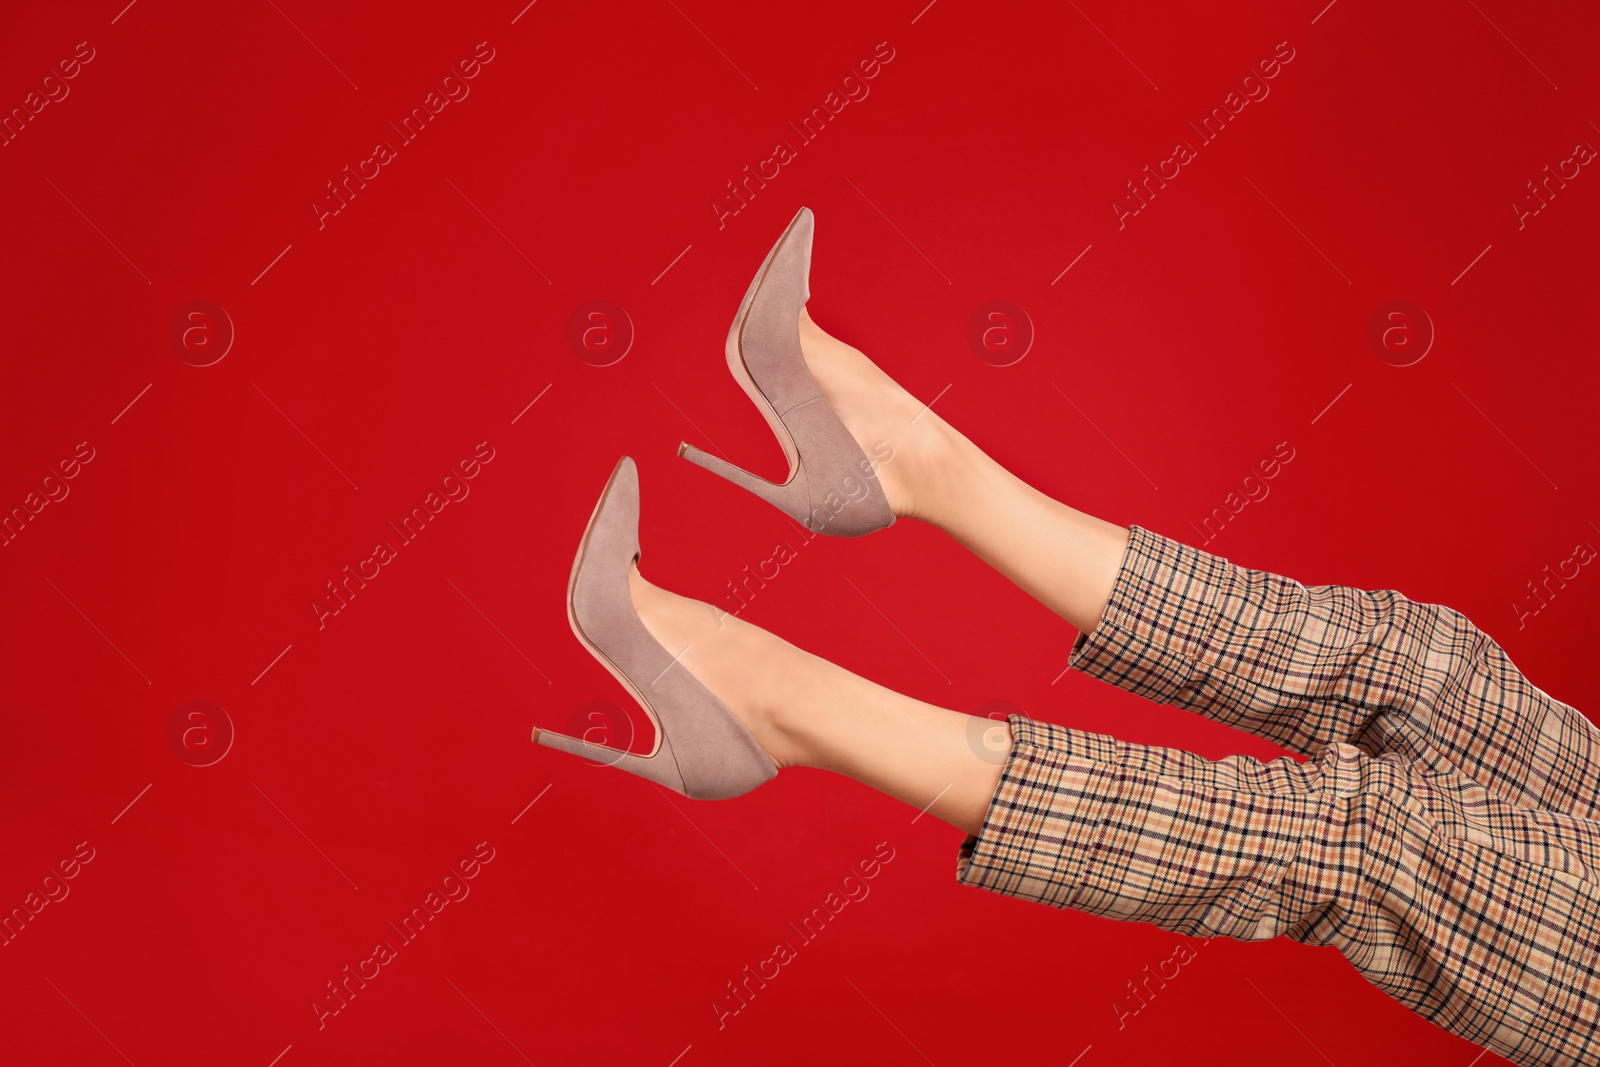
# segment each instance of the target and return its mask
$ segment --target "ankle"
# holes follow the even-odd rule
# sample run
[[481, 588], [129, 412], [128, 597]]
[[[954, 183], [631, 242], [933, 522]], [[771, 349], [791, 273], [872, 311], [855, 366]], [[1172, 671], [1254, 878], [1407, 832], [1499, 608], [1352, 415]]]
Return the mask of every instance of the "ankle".
[[973, 498], [984, 482], [983, 460], [987, 458], [967, 438], [929, 409], [916, 420], [920, 428], [914, 443], [914, 458], [908, 469], [908, 481], [912, 498], [906, 515], [946, 530], [971, 510]]
[[815, 703], [811, 697], [815, 690], [814, 664], [824, 663], [770, 632], [733, 618], [725, 637], [733, 662], [743, 665], [744, 681], [733, 693], [738, 715], [779, 767], [818, 766], [811, 712], [804, 711]]
[[768, 632], [701, 601], [679, 595], [651, 584], [634, 567], [629, 574], [630, 592], [636, 613], [651, 635], [676, 658], [676, 666], [687, 671], [711, 692], [751, 733], [780, 768], [807, 762], [796, 735], [782, 726], [787, 709], [794, 704], [793, 695], [805, 689], [804, 665], [795, 661], [797, 649]]
[[836, 735], [852, 726], [841, 718], [841, 709], [850, 705], [845, 692], [850, 675], [834, 665], [783, 641], [781, 653], [770, 655], [763, 661], [772, 667], [767, 696], [756, 713], [765, 730], [764, 744], [780, 766], [802, 766], [837, 771]]

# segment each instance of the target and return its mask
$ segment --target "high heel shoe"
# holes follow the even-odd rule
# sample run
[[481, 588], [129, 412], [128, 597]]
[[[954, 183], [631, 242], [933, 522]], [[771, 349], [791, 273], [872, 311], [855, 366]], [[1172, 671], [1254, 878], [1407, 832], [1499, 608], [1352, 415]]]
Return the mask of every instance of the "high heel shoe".
[[748, 396], [756, 403], [781, 443], [789, 463], [789, 477], [781, 484], [770, 482], [684, 442], [677, 454], [747, 489], [776, 506], [813, 532], [858, 537], [890, 525], [896, 520], [871, 462], [826, 400], [807, 367], [800, 344], [799, 316], [809, 298], [809, 272], [814, 225], [811, 210], [802, 207], [757, 272], [738, 310], [725, 344], [728, 366]]
[[656, 727], [656, 741], [647, 755], [623, 751], [545, 730], [534, 730], [534, 740], [549, 747], [616, 766], [695, 799], [723, 799], [743, 794], [776, 776], [778, 767], [747, 728], [652, 636], [633, 608], [629, 585], [630, 566], [641, 557], [638, 539], [639, 485], [635, 462], [625, 455], [613, 471], [589, 521], [572, 568], [567, 595], [568, 619], [578, 640], [630, 691]]

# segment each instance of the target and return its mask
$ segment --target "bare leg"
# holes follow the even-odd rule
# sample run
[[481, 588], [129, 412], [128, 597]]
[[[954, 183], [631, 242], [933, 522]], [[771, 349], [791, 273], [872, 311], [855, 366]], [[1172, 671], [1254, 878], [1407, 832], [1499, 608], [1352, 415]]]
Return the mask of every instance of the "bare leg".
[[[688, 648], [678, 662], [717, 695], [752, 732], [781, 767], [810, 766], [844, 774], [971, 833], [979, 832], [1012, 746], [1010, 727], [905, 697], [838, 667], [738, 618], [654, 586], [634, 571], [631, 581], [634, 603], [648, 629], [665, 647]], [[858, 351], [827, 335], [803, 313], [801, 320], [802, 347], [813, 375], [846, 426], [865, 445], [888, 440], [895, 456], [878, 471], [894, 512], [936, 524], [1080, 630], [1093, 631], [1105, 607], [1128, 540], [1128, 531], [1056, 502], [1007, 472], [934, 412], [927, 409]]]
[[[738, 619], [652, 586], [634, 573], [632, 597], [644, 623], [665, 647], [687, 647], [679, 661], [727, 704], [782, 767], [809, 765], [843, 773], [976, 835], [990, 819], [992, 833], [963, 851], [962, 883], [1086, 912], [1144, 921], [1187, 935], [1258, 940], [1280, 935], [1337, 948], [1386, 993], [1457, 1034], [1528, 1062], [1595, 1062], [1594, 1029], [1579, 1018], [1600, 996], [1593, 969], [1600, 904], [1572, 889], [1584, 882], [1593, 835], [1567, 828], [1555, 814], [1483, 797], [1483, 789], [1452, 770], [1427, 770], [1408, 760], [1376, 760], [1349, 745], [1331, 745], [1306, 765], [1286, 758], [1268, 764], [1238, 756], [1219, 761], [1026, 721], [1002, 726], [896, 695]], [[938, 524], [1078, 628], [1114, 638], [1127, 626], [1113, 613], [1100, 628], [1124, 553], [1141, 547], [1132, 534], [1049, 500], [1004, 471], [850, 348], [828, 338], [802, 317], [802, 340], [813, 375], [859, 442], [890, 441], [896, 457], [879, 472], [894, 511]], [[1508, 1023], [1499, 1008], [1524, 993], [1533, 972], [1545, 997]], [[1157, 569], [1148, 593], [1159, 598], [1172, 586]], [[1460, 851], [1464, 825], [1482, 847]], [[1475, 631], [1460, 629], [1468, 648], [1484, 648]], [[1001, 787], [1001, 769], [1014, 751], [1018, 760]], [[1234, 578], [1257, 583], [1263, 572], [1239, 572]], [[1578, 728], [1558, 720], [1564, 741]], [[1489, 668], [1510, 677], [1509, 660]], [[1526, 922], [1486, 921], [1518, 915]]]
[[844, 774], [971, 833], [978, 833], [1011, 747], [1009, 727], [900, 695], [805, 651], [756, 626], [650, 584], [634, 570], [630, 583], [636, 609], [652, 634], [668, 648], [689, 647], [673, 669], [688, 669], [742, 720], [780, 767], [809, 766]]
[[1003, 468], [935, 412], [926, 408], [857, 350], [827, 335], [806, 313], [801, 316], [802, 347], [814, 379], [853, 435], [868, 446], [883, 439], [894, 447], [894, 457], [878, 471], [894, 513], [935, 524], [1081, 631], [1092, 632], [1102, 615], [1128, 542], [1128, 530], [1078, 511], [1046, 496]]
[[[1594, 818], [1600, 808], [1600, 732], [1582, 713], [1535, 687], [1492, 639], [1461, 613], [1437, 604], [1413, 602], [1397, 591], [1299, 583], [1283, 576], [1240, 567], [1147, 533], [1130, 546], [1131, 532], [1053, 501], [1008, 472], [854, 349], [801, 316], [802, 349], [817, 383], [859, 442], [890, 441], [896, 454], [879, 472], [894, 512], [934, 523], [1094, 640], [1075, 645], [1075, 667], [1156, 702], [1182, 707], [1307, 755], [1332, 742], [1354, 743], [1371, 753], [1394, 753], [1427, 766], [1464, 768], [1495, 796]], [[1123, 577], [1121, 609], [1106, 610], [1120, 573]]]
[[[962, 884], [1085, 913], [1149, 923], [1184, 936], [1260, 940], [1279, 936], [1337, 948], [1371, 981], [1401, 1003], [1459, 1035], [1527, 1063], [1599, 1062], [1595, 1028], [1585, 1023], [1600, 995], [1592, 961], [1600, 947], [1600, 894], [1587, 890], [1593, 839], [1575, 820], [1496, 801], [1454, 771], [1435, 772], [1334, 745], [1307, 763], [1236, 756], [1219, 761], [1021, 719], [992, 729], [993, 751], [967, 742], [978, 719], [893, 694], [741, 620], [652, 586], [635, 574], [630, 581], [635, 603], [648, 628], [668, 647], [690, 646], [678, 662], [718, 694], [783, 766], [810, 765], [849, 775], [975, 836], [960, 851], [956, 879]], [[1528, 992], [1534, 999], [1511, 1019], [1498, 1009]], [[1001, 764], [1015, 750], [1018, 759], [1002, 783]], [[1476, 845], [1464, 852], [1462, 827], [1471, 827]]]

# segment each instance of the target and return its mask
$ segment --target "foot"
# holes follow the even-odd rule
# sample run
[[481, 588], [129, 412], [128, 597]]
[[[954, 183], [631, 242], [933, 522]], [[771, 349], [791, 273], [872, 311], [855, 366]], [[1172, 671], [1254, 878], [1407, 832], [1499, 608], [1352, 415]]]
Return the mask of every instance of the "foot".
[[868, 457], [890, 455], [888, 460], [879, 459], [876, 473], [895, 516], [929, 519], [935, 493], [959, 453], [958, 443], [963, 440], [942, 418], [899, 385], [860, 351], [826, 333], [802, 309], [799, 321], [802, 352], [811, 373], [824, 396]]
[[651, 636], [678, 658], [672, 670], [684, 669], [721, 700], [757, 740], [779, 768], [808, 764], [809, 754], [803, 744], [783, 725], [782, 707], [794, 704], [794, 696], [812, 691], [830, 665], [766, 631], [706, 604], [665, 590], [645, 580], [634, 565], [628, 581], [634, 607]]

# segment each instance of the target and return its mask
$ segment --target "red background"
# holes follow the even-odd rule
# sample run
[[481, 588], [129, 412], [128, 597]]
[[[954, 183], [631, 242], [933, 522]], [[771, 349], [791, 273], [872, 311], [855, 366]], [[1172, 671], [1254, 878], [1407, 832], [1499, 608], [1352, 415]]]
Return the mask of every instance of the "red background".
[[[1248, 565], [1452, 604], [1486, 627], [1539, 686], [1579, 708], [1600, 708], [1592, 660], [1600, 577], [1584, 571], [1520, 626], [1514, 600], [1583, 541], [1600, 547], [1593, 409], [1599, 180], [1586, 167], [1520, 230], [1511, 203], [1581, 140], [1598, 146], [1593, 7], [1504, 3], [1159, 5], [816, 4], [803, 9], [699, 0], [629, 4], [232, 5], [117, 1], [8, 11], [0, 40], [0, 108], [16, 107], [85, 39], [95, 56], [0, 154], [5, 226], [0, 508], [9, 514], [83, 440], [95, 457], [1, 552], [1, 906], [9, 912], [84, 840], [95, 856], [0, 954], [6, 1061], [133, 1064], [933, 1062], [1198, 1063], [1470, 1064], [1479, 1053], [1370, 989], [1331, 948], [1213, 942], [1120, 1030], [1112, 1002], [1184, 938], [957, 887], [955, 830], [838, 777], [799, 770], [741, 800], [700, 805], [528, 743], [533, 725], [562, 729], [586, 701], [628, 699], [570, 635], [562, 603], [572, 551], [606, 475], [624, 452], [641, 461], [645, 573], [707, 601], [794, 531], [777, 511], [673, 457], [684, 438], [776, 477], [782, 453], [722, 365], [722, 338], [749, 277], [798, 205], [818, 213], [811, 312], [1030, 482], [1083, 509], [1183, 538], [1283, 441], [1296, 457], [1206, 548]], [[1043, 719], [1219, 755], [1273, 748], [1072, 674], [1059, 678], [1074, 631], [933, 530], [909, 523], [861, 542], [818, 538], [744, 615], [885, 685], [964, 711], [1004, 699]], [[309, 205], [483, 40], [495, 51], [469, 88], [321, 229]], [[1121, 230], [1110, 202], [1285, 40], [1295, 55], [1213, 143]], [[708, 205], [884, 41], [895, 51], [869, 88], [722, 228]], [[310, 604], [484, 440], [496, 458], [322, 630]], [[483, 841], [495, 859], [323, 1029], [310, 1004]], [[895, 859], [720, 1032], [712, 1004], [883, 841]], [[1038, 335], [1024, 360], [1000, 369], [968, 349], [967, 318], [988, 299], [1020, 305]], [[1397, 298], [1423, 306], [1438, 336], [1420, 363], [1392, 366], [1365, 339], [1374, 310]], [[637, 337], [621, 362], [596, 368], [567, 344], [568, 317], [596, 298], [624, 308]], [[224, 307], [237, 337], [220, 363], [194, 367], [167, 341], [168, 319], [191, 299]], [[199, 698], [222, 706], [237, 735], [220, 763], [193, 767], [167, 739], [174, 709]]]

